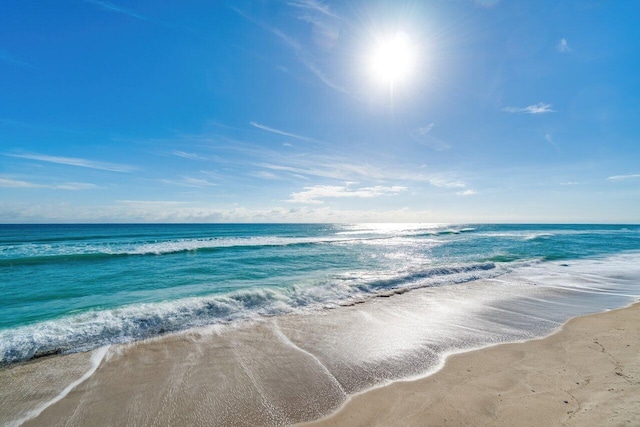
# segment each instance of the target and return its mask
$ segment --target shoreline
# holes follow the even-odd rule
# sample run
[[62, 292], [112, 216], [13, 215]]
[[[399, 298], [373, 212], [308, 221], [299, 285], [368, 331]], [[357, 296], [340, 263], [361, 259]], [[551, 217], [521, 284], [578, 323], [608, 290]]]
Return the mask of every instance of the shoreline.
[[[217, 425], [297, 425], [367, 425], [376, 420], [338, 420], [355, 402], [400, 385], [418, 383], [440, 375], [458, 357], [546, 340], [562, 333], [565, 327], [578, 319], [602, 315], [602, 311], [561, 321], [564, 315], [547, 311], [545, 319], [532, 315], [532, 311], [571, 300], [574, 307], [580, 301], [580, 310], [588, 310], [594, 301], [581, 293], [562, 294], [553, 289], [529, 285], [520, 297], [492, 300], [491, 294], [501, 290], [500, 282], [481, 280], [446, 288], [425, 288], [387, 298], [373, 299], [364, 304], [345, 306], [331, 312], [266, 318], [261, 322], [230, 328], [199, 328], [128, 344], [112, 346], [98, 366], [92, 367], [93, 352], [41, 358], [4, 372], [0, 380], [9, 378], [15, 386], [0, 387], [0, 400], [5, 409], [22, 407], [19, 418], [0, 410], [0, 420], [29, 419], [22, 425], [58, 425], [72, 416], [80, 425], [118, 420], [123, 423], [146, 424], [157, 422], [199, 423], [204, 420]], [[603, 314], [638, 308], [638, 303]], [[365, 405], [367, 409], [384, 407], [375, 401]], [[457, 351], [453, 336], [464, 346]], [[606, 300], [597, 300], [597, 306], [607, 306]], [[33, 407], [46, 393], [51, 396]], [[397, 424], [396, 418], [380, 425]], [[441, 346], [435, 348], [433, 339], [440, 340]], [[505, 289], [511, 293], [512, 285], [506, 284]], [[544, 335], [530, 336], [546, 330]], [[425, 425], [424, 419], [414, 424]], [[463, 348], [475, 342], [477, 346]], [[84, 376], [92, 368], [92, 375]]]
[[449, 355], [440, 369], [417, 379], [401, 380], [360, 392], [352, 396], [336, 411], [320, 419], [296, 424], [301, 427], [388, 425], [419, 426], [462, 425], [640, 425], [640, 338], [637, 332], [640, 328], [640, 300], [626, 307], [575, 317], [563, 324], [559, 329], [544, 337], [517, 342], [499, 344]]

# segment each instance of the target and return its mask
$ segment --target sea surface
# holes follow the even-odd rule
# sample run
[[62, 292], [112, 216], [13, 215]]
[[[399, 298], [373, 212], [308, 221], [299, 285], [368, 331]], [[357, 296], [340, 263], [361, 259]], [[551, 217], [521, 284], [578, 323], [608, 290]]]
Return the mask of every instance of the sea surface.
[[[627, 305], [640, 297], [640, 225], [537, 225], [337, 224], [137, 225], [105, 225], [0, 225], [0, 366], [45, 355], [90, 350], [110, 344], [125, 343], [200, 326], [227, 325], [240, 321], [293, 313], [312, 314], [418, 288], [442, 289], [437, 306], [441, 310], [450, 301], [479, 302], [488, 297], [523, 295], [523, 288], [546, 287], [552, 290], [537, 308], [547, 313], [528, 313], [529, 306], [520, 303], [518, 311], [532, 318], [552, 318], [560, 322], [571, 316]], [[480, 288], [467, 285], [478, 279], [489, 280]], [[506, 311], [493, 317], [509, 319], [514, 314]], [[447, 322], [446, 317], [439, 317], [433, 328]], [[530, 302], [541, 297], [528, 296]]]

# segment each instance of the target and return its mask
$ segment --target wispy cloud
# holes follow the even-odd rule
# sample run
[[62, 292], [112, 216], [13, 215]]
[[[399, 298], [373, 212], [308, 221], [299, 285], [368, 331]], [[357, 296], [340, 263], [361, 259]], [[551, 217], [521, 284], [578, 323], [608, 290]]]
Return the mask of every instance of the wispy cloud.
[[75, 222], [80, 222], [173, 223], [200, 222], [217, 223], [295, 222], [300, 223], [319, 222], [323, 223], [392, 222], [438, 222], [451, 221], [451, 216], [439, 214], [426, 210], [413, 210], [405, 208], [384, 211], [379, 209], [365, 210], [337, 210], [328, 206], [314, 205], [279, 207], [268, 207], [257, 209], [250, 209], [243, 207], [223, 208], [208, 206], [194, 206], [182, 202], [164, 201], [128, 201], [124, 200], [111, 205], [99, 206], [101, 208], [72, 205], [65, 203], [46, 203], [32, 204], [0, 202], [0, 223], [70, 222], [70, 217]]
[[78, 134], [84, 132], [81, 130], [68, 128], [56, 126], [52, 126], [45, 124], [36, 123], [20, 121], [4, 118], [0, 118], [0, 126], [10, 126], [23, 128], [34, 129], [39, 129], [51, 131], [73, 133]]
[[545, 136], [545, 140], [550, 144], [559, 152], [560, 150], [556, 143], [555, 143], [551, 134], [550, 133], [546, 133]]
[[447, 142], [430, 134], [435, 125], [434, 123], [430, 123], [430, 124], [420, 127], [408, 133], [416, 142], [431, 148], [437, 151], [443, 151], [451, 148], [451, 145]]
[[34, 70], [38, 70], [35, 67], [28, 63], [23, 61], [19, 60], [12, 55], [8, 52], [4, 50], [0, 50], [0, 61], [8, 64], [16, 66], [29, 68]]
[[298, 9], [304, 12], [297, 18], [312, 25], [312, 39], [317, 46], [327, 50], [333, 48], [339, 40], [340, 34], [340, 26], [345, 23], [342, 18], [330, 9], [328, 5], [322, 2], [314, 0], [295, 0], [287, 3], [288, 5]]
[[131, 172], [138, 169], [132, 166], [123, 164], [117, 164], [90, 160], [79, 158], [64, 157], [39, 154], [17, 154], [3, 153], [4, 156], [40, 161], [59, 164], [102, 170], [116, 172]]
[[270, 31], [284, 41], [294, 52], [299, 61], [323, 83], [327, 86], [333, 89], [346, 94], [348, 91], [343, 87], [332, 80], [316, 63], [313, 57], [306, 51], [302, 47], [295, 39], [276, 28], [270, 28]]
[[174, 151], [172, 154], [178, 157], [184, 158], [192, 160], [208, 160], [208, 159], [199, 155], [195, 153], [186, 152], [182, 151]]
[[272, 180], [277, 180], [281, 179], [279, 176], [271, 172], [265, 171], [258, 171], [250, 174], [252, 176], [263, 179]]
[[566, 53], [571, 52], [571, 48], [570, 48], [568, 43], [566, 39], [564, 38], [562, 38], [558, 43], [556, 46], [556, 49], [561, 53]]
[[502, 111], [509, 113], [519, 113], [536, 114], [540, 114], [556, 112], [556, 110], [553, 110], [551, 104], [547, 104], [543, 102], [539, 102], [539, 103], [527, 106], [528, 107], [505, 107]]
[[142, 207], [160, 207], [175, 206], [184, 205], [186, 202], [178, 201], [161, 201], [139, 200], [117, 200], [116, 203], [121, 204], [129, 206]]
[[318, 158], [317, 161], [311, 161], [300, 159], [294, 164], [287, 164], [257, 163], [256, 166], [275, 171], [286, 172], [307, 177], [317, 177], [334, 179], [339, 180], [352, 180], [354, 177], [360, 179], [362, 178], [370, 180], [382, 180], [387, 177], [376, 168], [366, 165], [359, 165], [347, 163], [336, 163], [324, 162]]
[[310, 156], [303, 158], [287, 158], [287, 163], [254, 163], [253, 165], [270, 171], [281, 172], [299, 177], [324, 178], [345, 181], [352, 181], [371, 182], [383, 184], [390, 182], [399, 183], [426, 183], [434, 187], [445, 189], [459, 189], [466, 188], [466, 183], [459, 179], [456, 174], [439, 172], [427, 173], [420, 171], [415, 167], [409, 167], [401, 169], [382, 165], [349, 163], [338, 157]]
[[40, 184], [26, 181], [0, 177], [0, 188], [37, 188], [42, 189], [65, 190], [85, 190], [99, 188], [95, 184], [71, 182], [60, 184]]
[[323, 71], [319, 67], [308, 55], [303, 52], [298, 52], [298, 57], [303, 64], [323, 83], [327, 86], [337, 91], [345, 94], [349, 94], [348, 90], [335, 82]]
[[304, 187], [302, 191], [292, 193], [288, 202], [308, 204], [321, 204], [325, 202], [320, 199], [333, 198], [370, 198], [382, 196], [389, 196], [398, 194], [407, 190], [407, 188], [402, 186], [378, 186], [354, 188], [350, 185], [339, 186], [325, 185], [315, 185], [317, 186]]
[[348, 94], [348, 91], [343, 87], [335, 82], [317, 65], [316, 61], [310, 53], [306, 51], [298, 41], [278, 28], [267, 25], [255, 19], [236, 7], [230, 6], [230, 8], [244, 18], [277, 36], [280, 39], [285, 42], [288, 47], [292, 49], [298, 60], [325, 85], [337, 91]]
[[136, 19], [147, 21], [153, 21], [152, 19], [120, 6], [112, 3], [100, 0], [84, 0], [85, 2], [96, 5], [103, 9], [111, 12], [123, 14]]
[[456, 195], [461, 196], [469, 196], [477, 194], [476, 190], [468, 189], [467, 190], [456, 192]]
[[607, 178], [607, 180], [612, 181], [620, 181], [640, 178], [640, 174], [630, 174], [628, 175], [621, 175], [611, 176]]
[[159, 181], [168, 184], [187, 187], [197, 188], [201, 188], [217, 186], [219, 184], [205, 180], [207, 179], [185, 176], [181, 176], [180, 179], [174, 180], [164, 179]]
[[464, 188], [467, 186], [464, 182], [454, 179], [449, 178], [444, 176], [436, 176], [432, 177], [429, 177], [427, 180], [430, 184], [436, 187], [445, 188]]
[[339, 16], [332, 11], [329, 6], [322, 2], [315, 0], [293, 0], [286, 3], [289, 4], [288, 5], [309, 11], [318, 12], [327, 16], [334, 18], [339, 18]]
[[474, 0], [474, 3], [479, 6], [485, 8], [490, 8], [498, 4], [501, 0]]
[[308, 141], [315, 141], [311, 138], [300, 135], [288, 132], [274, 128], [251, 121], [250, 123], [253, 127], [269, 132], [284, 136], [286, 136], [301, 140]]

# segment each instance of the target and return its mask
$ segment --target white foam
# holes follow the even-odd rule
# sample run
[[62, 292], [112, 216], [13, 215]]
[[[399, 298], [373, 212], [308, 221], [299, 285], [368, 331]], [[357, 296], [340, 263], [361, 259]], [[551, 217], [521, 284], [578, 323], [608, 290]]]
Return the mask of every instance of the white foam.
[[113, 309], [89, 312], [12, 329], [0, 330], [0, 363], [11, 363], [32, 358], [45, 352], [54, 351], [70, 352], [91, 349], [104, 344], [129, 342], [168, 332], [173, 332], [194, 327], [245, 319], [333, 307], [405, 289], [460, 283], [482, 278], [493, 277], [507, 271], [505, 267], [497, 268], [493, 263], [480, 263], [383, 272], [370, 272], [357, 271], [333, 277], [318, 283], [311, 283], [289, 287], [252, 288], [204, 297], [195, 297], [156, 303], [137, 304]]
[[109, 346], [104, 346], [94, 351], [91, 357], [91, 367], [84, 375], [64, 388], [61, 392], [52, 399], [32, 410], [22, 418], [8, 424], [8, 426], [15, 427], [22, 425], [25, 422], [37, 417], [46, 409], [66, 397], [73, 389], [93, 375], [100, 365], [105, 356], [109, 350]]

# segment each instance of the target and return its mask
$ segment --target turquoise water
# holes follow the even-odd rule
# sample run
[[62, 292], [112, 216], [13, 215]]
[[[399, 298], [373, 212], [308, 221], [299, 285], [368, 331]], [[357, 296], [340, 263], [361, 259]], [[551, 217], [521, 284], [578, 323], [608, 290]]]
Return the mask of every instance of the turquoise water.
[[184, 225], [0, 225], [0, 365], [26, 359], [42, 354], [90, 349], [108, 343], [125, 342], [188, 328], [262, 316], [323, 309], [365, 300], [371, 297], [419, 287], [453, 286], [476, 279], [499, 277], [508, 272], [552, 261], [572, 262], [580, 259], [603, 258], [640, 251], [640, 225], [475, 225], [398, 224], [322, 225]]

